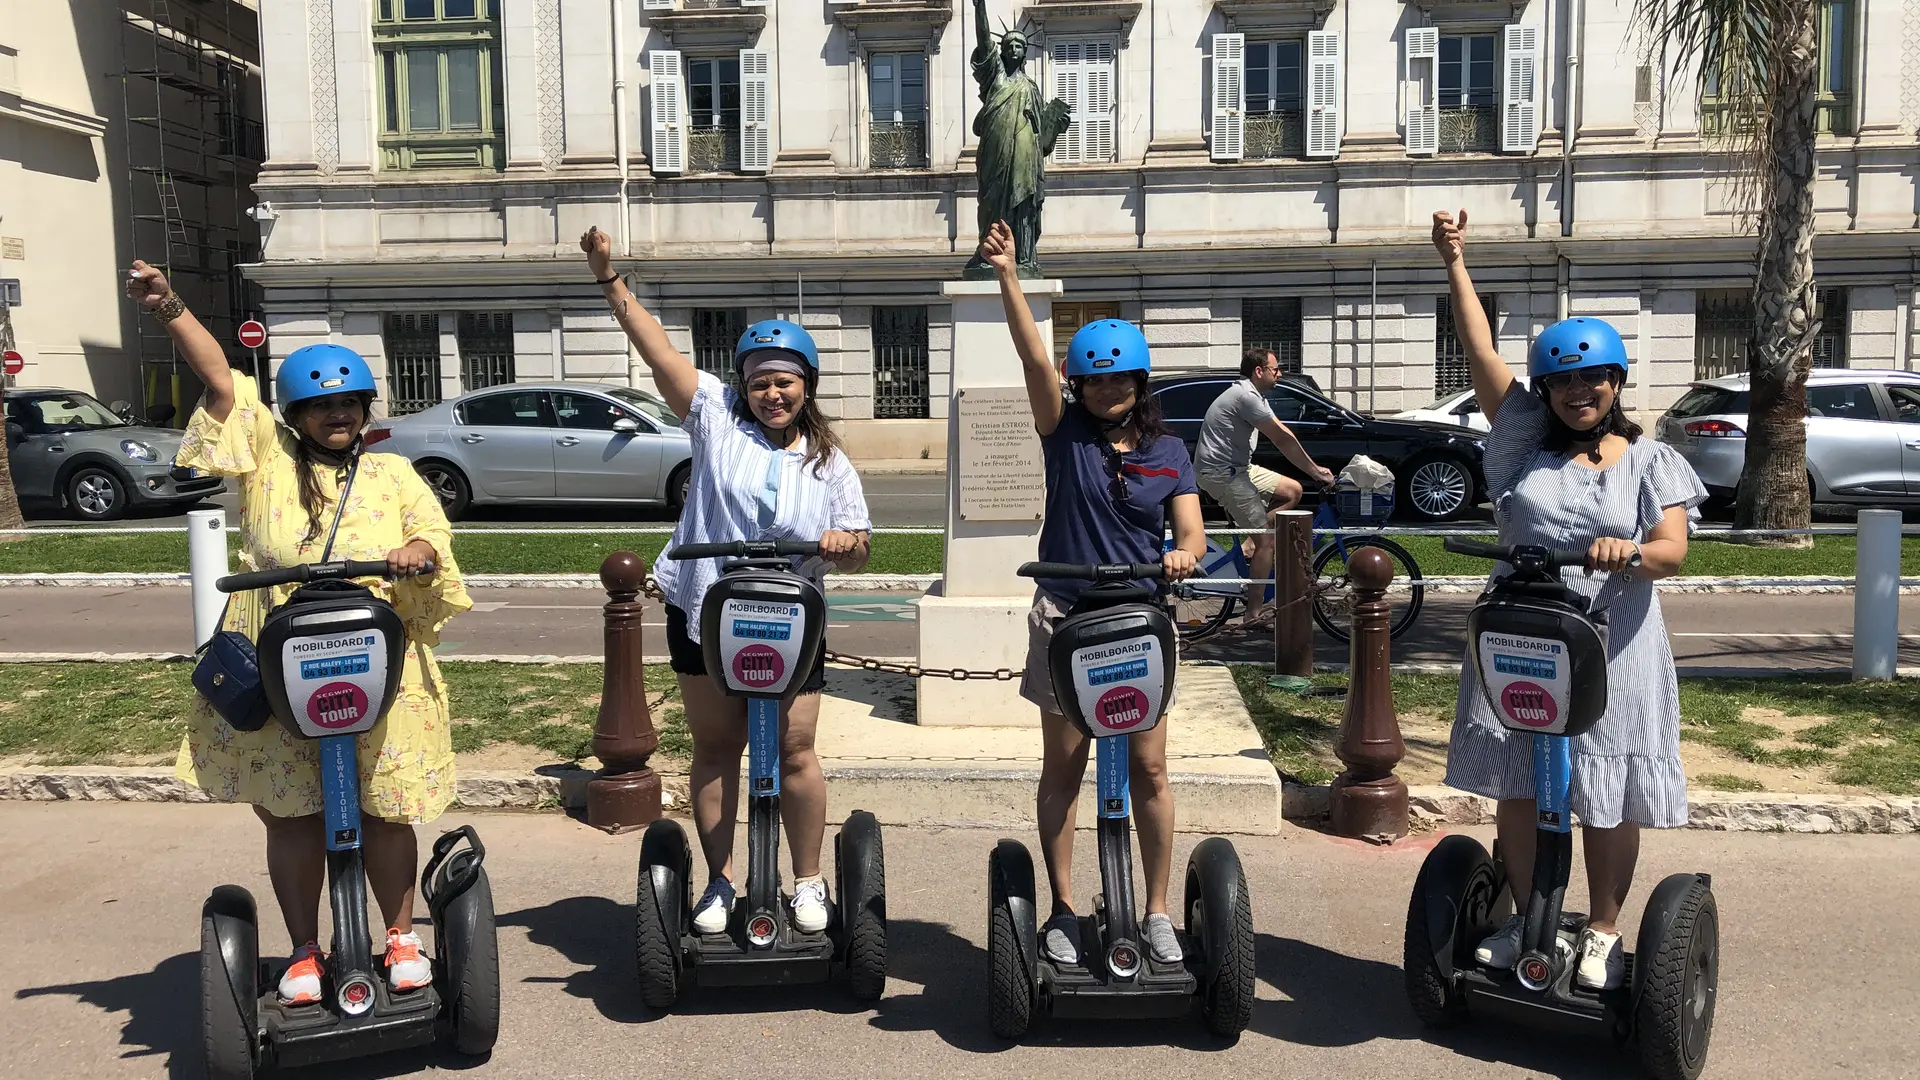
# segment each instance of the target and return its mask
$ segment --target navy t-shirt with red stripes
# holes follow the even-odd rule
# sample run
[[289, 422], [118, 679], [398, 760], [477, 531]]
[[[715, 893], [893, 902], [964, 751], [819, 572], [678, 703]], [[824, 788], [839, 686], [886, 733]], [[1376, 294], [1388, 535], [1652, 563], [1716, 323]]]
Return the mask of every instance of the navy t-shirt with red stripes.
[[[1162, 435], [1147, 446], [1118, 455], [1119, 472], [1125, 477], [1126, 499], [1115, 499], [1115, 455], [1098, 425], [1082, 405], [1068, 401], [1058, 427], [1042, 439], [1047, 487], [1045, 514], [1038, 551], [1040, 561], [1079, 564], [1160, 563], [1163, 554], [1169, 500], [1198, 491], [1191, 457], [1178, 435]], [[1038, 585], [1064, 607], [1071, 605], [1090, 582], [1040, 578]]]

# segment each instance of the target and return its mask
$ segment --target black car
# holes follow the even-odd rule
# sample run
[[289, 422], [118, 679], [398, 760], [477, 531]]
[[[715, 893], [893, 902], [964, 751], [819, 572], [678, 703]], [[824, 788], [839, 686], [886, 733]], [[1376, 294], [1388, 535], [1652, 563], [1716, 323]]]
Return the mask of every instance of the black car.
[[[1476, 505], [1485, 488], [1483, 470], [1485, 435], [1457, 425], [1365, 417], [1293, 381], [1284, 379], [1267, 394], [1276, 417], [1296, 434], [1316, 462], [1337, 474], [1353, 457], [1364, 454], [1391, 469], [1398, 483], [1396, 506], [1418, 520], [1451, 520]], [[1168, 424], [1193, 451], [1207, 411], [1217, 397], [1238, 379], [1231, 373], [1157, 377], [1148, 382]], [[1255, 444], [1254, 463], [1303, 481], [1299, 471], [1262, 435]]]

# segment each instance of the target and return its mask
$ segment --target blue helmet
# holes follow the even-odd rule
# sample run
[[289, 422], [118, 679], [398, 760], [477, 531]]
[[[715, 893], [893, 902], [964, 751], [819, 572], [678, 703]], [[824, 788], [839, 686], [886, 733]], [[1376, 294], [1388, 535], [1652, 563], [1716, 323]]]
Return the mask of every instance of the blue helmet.
[[771, 350], [785, 352], [802, 361], [811, 372], [817, 373], [819, 366], [817, 346], [810, 334], [798, 324], [784, 319], [771, 319], [754, 323], [747, 328], [739, 340], [734, 357], [735, 367], [740, 366], [745, 356], [756, 351]]
[[1065, 374], [1069, 379], [1097, 374], [1135, 371], [1150, 373], [1151, 367], [1148, 344], [1141, 330], [1130, 322], [1111, 319], [1104, 319], [1086, 324], [1076, 331], [1068, 347], [1065, 362]]
[[301, 401], [337, 394], [361, 392], [376, 396], [377, 389], [373, 374], [364, 358], [354, 350], [337, 344], [323, 343], [300, 347], [290, 354], [281, 364], [275, 382], [277, 402], [283, 409]]
[[1528, 374], [1531, 381], [1559, 373], [1585, 368], [1612, 366], [1621, 369], [1623, 379], [1629, 368], [1628, 354], [1619, 333], [1605, 321], [1596, 318], [1574, 317], [1549, 325], [1533, 342], [1528, 352]]

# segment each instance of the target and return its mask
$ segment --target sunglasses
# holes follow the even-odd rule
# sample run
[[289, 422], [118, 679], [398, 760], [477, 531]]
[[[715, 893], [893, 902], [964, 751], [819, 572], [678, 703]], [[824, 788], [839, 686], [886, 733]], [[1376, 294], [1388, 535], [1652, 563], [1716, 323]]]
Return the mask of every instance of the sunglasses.
[[1109, 445], [1107, 455], [1114, 472], [1109, 484], [1109, 492], [1112, 499], [1117, 502], [1126, 502], [1130, 497], [1130, 489], [1124, 477], [1124, 463], [1120, 453]]
[[1538, 379], [1541, 386], [1549, 390], [1563, 389], [1569, 387], [1576, 381], [1589, 388], [1596, 388], [1611, 382], [1613, 378], [1613, 368], [1600, 366], [1543, 376]]

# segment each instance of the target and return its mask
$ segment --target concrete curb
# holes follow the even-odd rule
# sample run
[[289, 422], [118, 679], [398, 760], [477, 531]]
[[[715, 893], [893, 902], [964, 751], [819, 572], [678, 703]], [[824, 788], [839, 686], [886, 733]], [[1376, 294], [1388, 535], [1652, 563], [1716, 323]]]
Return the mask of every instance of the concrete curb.
[[[1920, 834], [1920, 798], [1785, 793], [1760, 795], [1714, 792], [1691, 793], [1688, 828], [1721, 831], [1823, 834]], [[0, 775], [0, 801], [102, 801], [168, 803], [207, 803], [213, 801], [203, 792], [177, 780], [169, 768], [75, 767], [20, 768]], [[456, 806], [467, 809], [541, 809], [582, 807], [591, 770], [570, 766], [556, 766], [531, 774], [476, 774], [458, 778]], [[1494, 822], [1494, 800], [1444, 786], [1424, 785], [1410, 788], [1410, 806], [1415, 820], [1442, 826], [1488, 825]], [[929, 772], [1030, 784], [1033, 774], [1024, 770], [886, 770], [829, 768], [829, 779], [848, 781], [900, 779], [924, 780]], [[1283, 782], [1282, 814], [1295, 824], [1314, 825], [1326, 818], [1329, 787]], [[667, 777], [666, 805], [677, 806], [685, 800], [673, 787], [674, 777]], [[1181, 785], [1202, 782], [1202, 778], [1174, 776]]]

